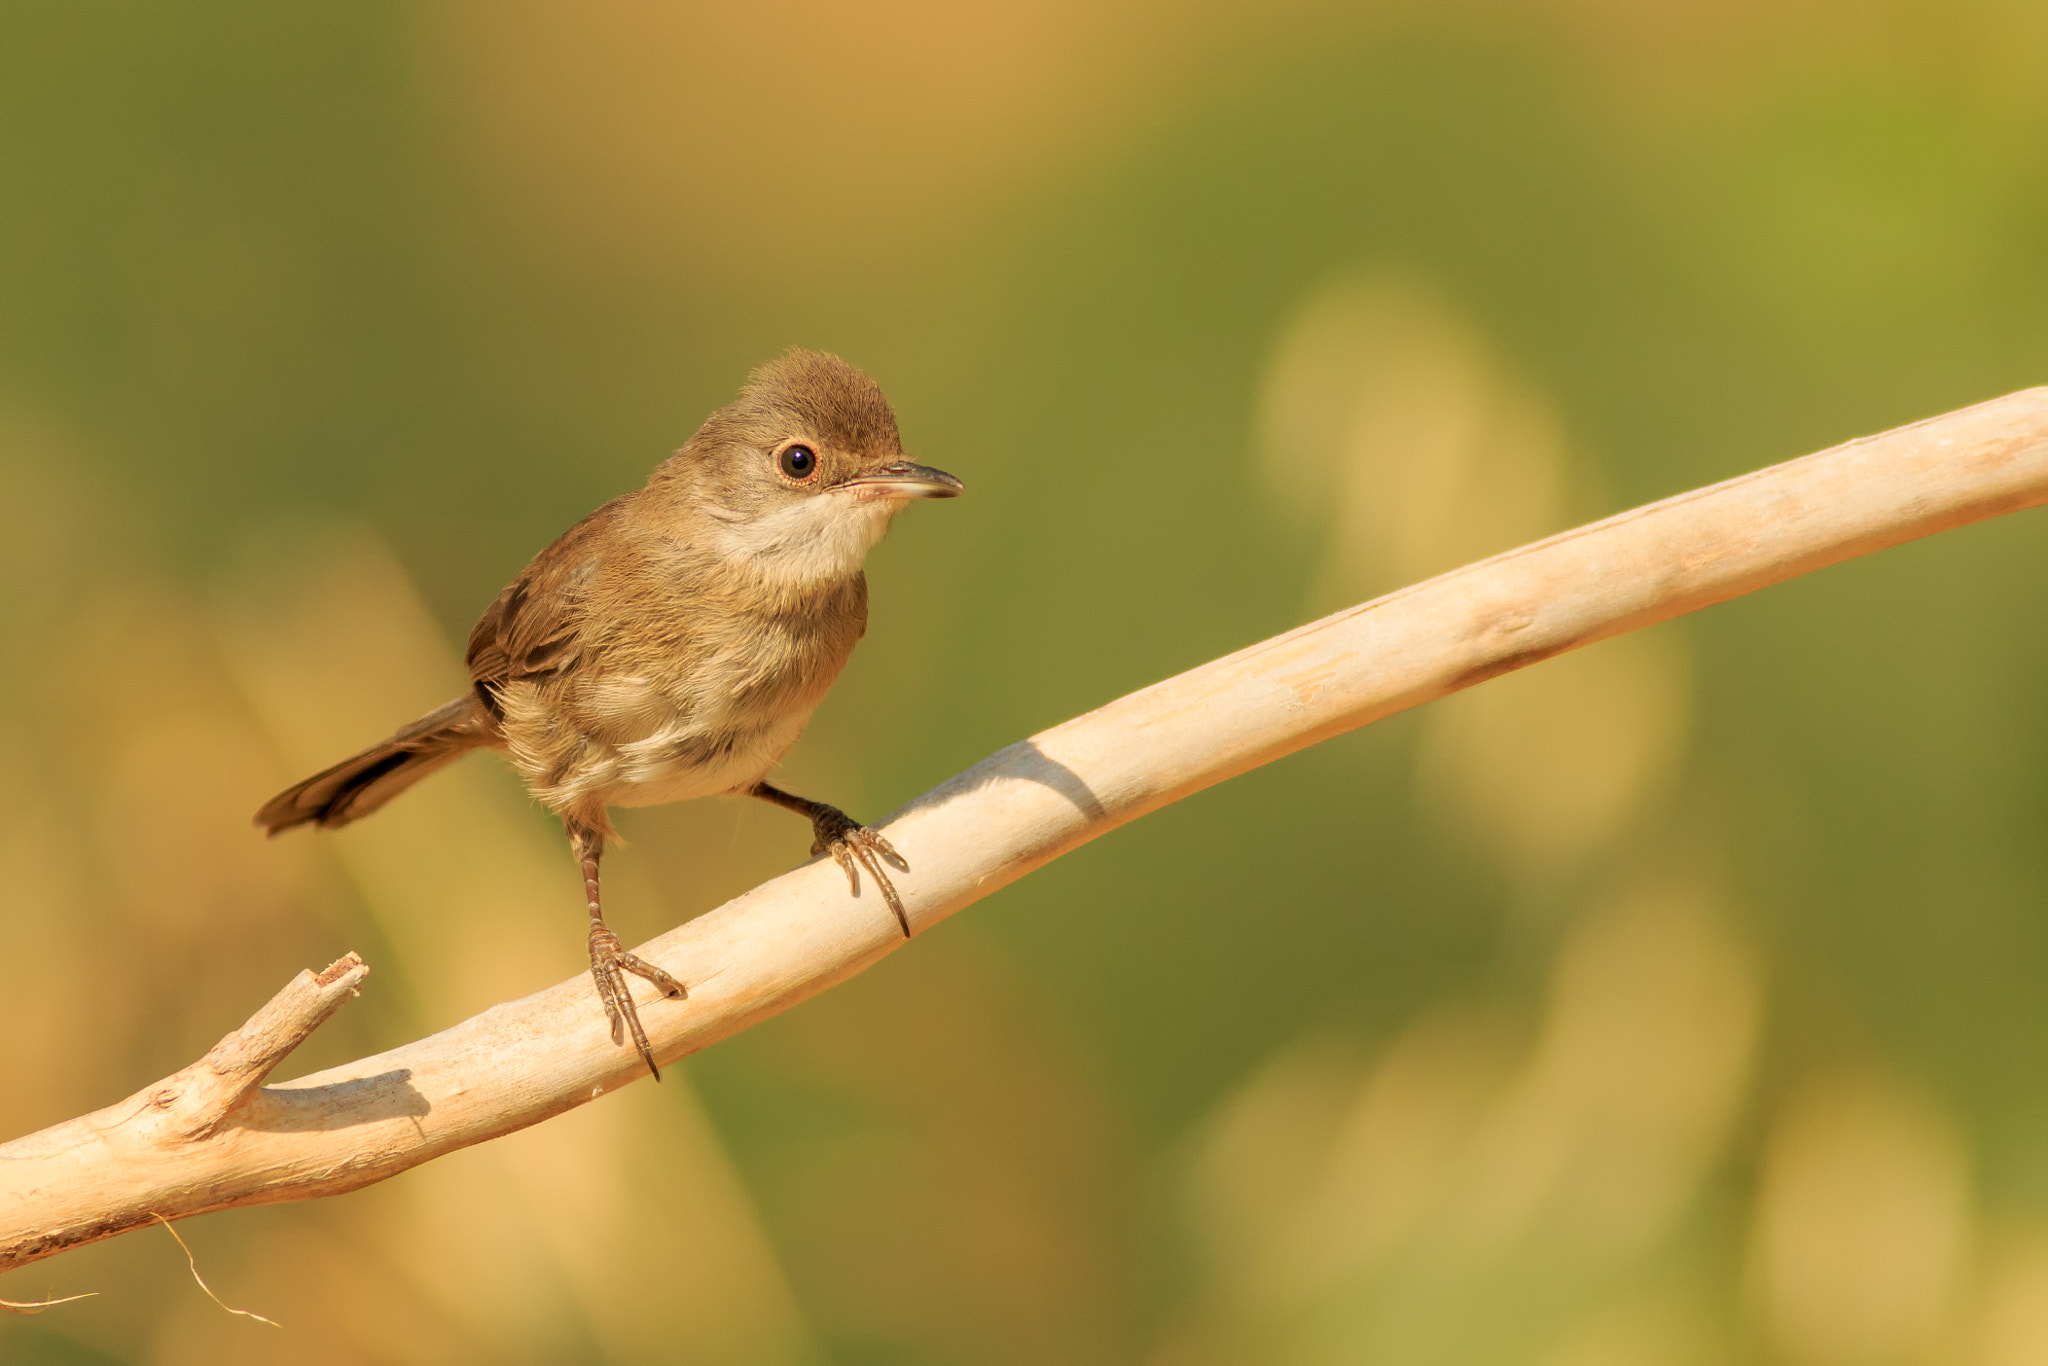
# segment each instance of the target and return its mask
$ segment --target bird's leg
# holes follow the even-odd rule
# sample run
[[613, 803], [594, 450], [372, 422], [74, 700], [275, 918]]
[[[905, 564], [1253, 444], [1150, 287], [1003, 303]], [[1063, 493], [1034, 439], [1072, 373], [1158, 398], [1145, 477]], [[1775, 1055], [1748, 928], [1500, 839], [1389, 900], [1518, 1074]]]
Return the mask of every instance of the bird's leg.
[[658, 1083], [660, 1075], [624, 974], [631, 973], [650, 981], [672, 1000], [686, 996], [684, 985], [661, 968], [626, 951], [602, 918], [599, 889], [599, 863], [605, 838], [600, 830], [578, 821], [566, 821], [567, 832], [583, 873], [590, 921], [589, 942], [592, 975], [609, 1020], [614, 1043], [623, 1043], [627, 1031], [647, 1068]]
[[910, 866], [879, 833], [860, 824], [835, 807], [801, 797], [761, 782], [749, 790], [749, 794], [805, 816], [814, 826], [813, 855], [829, 853], [847, 874], [852, 894], [859, 895], [859, 870], [864, 867], [873, 877], [898, 922], [905, 939], [912, 935], [905, 908], [883, 867], [885, 863], [905, 872]]

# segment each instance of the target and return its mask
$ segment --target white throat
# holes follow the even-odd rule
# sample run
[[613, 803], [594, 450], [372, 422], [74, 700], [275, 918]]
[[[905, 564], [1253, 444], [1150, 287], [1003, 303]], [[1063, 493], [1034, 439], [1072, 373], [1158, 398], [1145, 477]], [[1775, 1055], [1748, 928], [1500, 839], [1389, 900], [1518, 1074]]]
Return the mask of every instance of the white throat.
[[767, 515], [747, 520], [721, 523], [716, 534], [721, 555], [744, 561], [766, 580], [785, 585], [842, 581], [861, 571], [868, 552], [883, 537], [894, 514], [903, 504], [900, 499], [868, 497], [834, 490], [811, 496]]

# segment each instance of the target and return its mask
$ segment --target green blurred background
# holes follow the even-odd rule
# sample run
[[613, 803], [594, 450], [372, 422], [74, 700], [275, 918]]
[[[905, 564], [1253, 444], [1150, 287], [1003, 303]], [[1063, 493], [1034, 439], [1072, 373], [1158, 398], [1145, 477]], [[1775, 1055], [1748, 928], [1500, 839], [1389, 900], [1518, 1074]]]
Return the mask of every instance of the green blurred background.
[[[637, 484], [762, 359], [793, 343], [840, 351], [884, 383], [917, 456], [962, 475], [971, 497], [910, 511], [871, 562], [872, 632], [785, 769], [791, 785], [872, 818], [1021, 735], [1321, 613], [1569, 524], [2048, 379], [2048, 11], [2034, 0], [1544, 0], [1341, 6], [1321, 0], [669, 5], [641, 1], [125, 5], [0, 7], [0, 1133], [10, 1137], [107, 1104], [197, 1056], [300, 968], [360, 949], [374, 975], [286, 1072], [390, 1046], [581, 970], [578, 890], [558, 831], [495, 759], [472, 760], [347, 833], [261, 841], [247, 816], [271, 791], [452, 695], [467, 625], [528, 556], [592, 506]], [[137, 1232], [0, 1278], [0, 1299], [98, 1295], [0, 1325], [4, 1362], [1261, 1363], [2024, 1363], [2048, 1360], [2048, 556], [2038, 511], [1882, 554], [1549, 664], [1320, 747], [1159, 813], [1031, 876], [838, 989], [604, 1103], [338, 1200], [210, 1215], [181, 1226], [215, 1290], [284, 1328], [223, 1314], [162, 1230]], [[642, 939], [802, 860], [802, 824], [762, 806], [708, 802], [627, 814], [607, 901], [622, 935]]]

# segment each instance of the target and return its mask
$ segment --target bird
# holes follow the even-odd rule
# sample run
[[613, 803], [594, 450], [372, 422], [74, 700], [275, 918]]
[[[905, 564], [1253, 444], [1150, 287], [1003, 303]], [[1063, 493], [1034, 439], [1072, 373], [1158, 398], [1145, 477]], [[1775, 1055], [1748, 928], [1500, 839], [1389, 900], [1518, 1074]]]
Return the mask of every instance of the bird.
[[735, 401], [718, 410], [637, 489], [602, 505], [537, 554], [478, 618], [467, 645], [471, 689], [373, 746], [287, 788], [259, 808], [253, 822], [273, 836], [297, 827], [339, 828], [371, 814], [417, 782], [476, 749], [502, 751], [534, 797], [560, 818], [585, 884], [591, 974], [617, 1046], [629, 1036], [650, 1074], [661, 1077], [626, 978], [640, 976], [669, 999], [684, 999], [686, 985], [660, 967], [625, 950], [602, 916], [599, 869], [607, 843], [617, 838], [608, 810], [725, 794], [761, 798], [813, 823], [812, 855], [830, 854], [857, 897], [865, 870], [909, 938], [910, 922], [887, 870], [910, 867], [884, 837], [835, 808], [768, 783], [866, 630], [865, 558], [908, 502], [962, 494], [961, 480], [905, 456], [894, 412], [873, 378], [834, 354], [795, 348], [753, 371]]

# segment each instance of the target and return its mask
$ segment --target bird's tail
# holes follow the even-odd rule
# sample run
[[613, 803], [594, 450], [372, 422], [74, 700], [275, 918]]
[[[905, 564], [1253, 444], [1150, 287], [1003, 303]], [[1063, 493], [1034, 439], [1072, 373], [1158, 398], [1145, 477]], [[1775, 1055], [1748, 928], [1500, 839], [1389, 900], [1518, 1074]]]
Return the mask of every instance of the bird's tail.
[[379, 744], [299, 782], [271, 799], [256, 814], [253, 821], [273, 836], [303, 823], [335, 829], [371, 813], [402, 791], [471, 750], [496, 744], [495, 732], [473, 694], [466, 694], [426, 715]]

